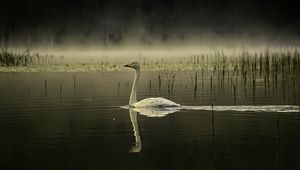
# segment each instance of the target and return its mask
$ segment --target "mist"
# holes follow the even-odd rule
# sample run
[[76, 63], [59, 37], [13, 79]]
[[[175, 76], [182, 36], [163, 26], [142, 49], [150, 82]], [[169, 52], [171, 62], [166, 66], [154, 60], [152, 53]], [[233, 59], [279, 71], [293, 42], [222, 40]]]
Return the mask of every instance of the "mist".
[[212, 47], [231, 48], [247, 46], [251, 47], [266, 46], [299, 46], [300, 25], [299, 15], [296, 11], [296, 6], [286, 1], [224, 1], [220, 2], [216, 1], [185, 1], [181, 0], [171, 1], [166, 0], [162, 1], [152, 0], [132, 0], [124, 2], [119, 0], [107, 1], [81, 1], [77, 0], [69, 1], [26, 1], [18, 2], [10, 1], [1, 6], [0, 20], [1, 40], [1, 45], [18, 48], [82, 48], [86, 49], [93, 48], [99, 49], [116, 48], [144, 48], [163, 47], [205, 46]]

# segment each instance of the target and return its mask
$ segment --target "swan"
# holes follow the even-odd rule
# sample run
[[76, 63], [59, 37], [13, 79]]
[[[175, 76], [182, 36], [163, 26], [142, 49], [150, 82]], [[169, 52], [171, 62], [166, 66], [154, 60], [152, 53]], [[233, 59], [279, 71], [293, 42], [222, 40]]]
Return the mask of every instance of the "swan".
[[140, 101], [137, 101], [137, 93], [138, 83], [140, 75], [140, 66], [138, 62], [134, 62], [124, 65], [124, 67], [128, 67], [134, 69], [135, 71], [134, 81], [132, 87], [129, 103], [129, 106], [135, 108], [155, 107], [161, 107], [159, 108], [170, 107], [180, 107], [181, 105], [167, 99], [160, 97], [153, 97], [144, 99]]

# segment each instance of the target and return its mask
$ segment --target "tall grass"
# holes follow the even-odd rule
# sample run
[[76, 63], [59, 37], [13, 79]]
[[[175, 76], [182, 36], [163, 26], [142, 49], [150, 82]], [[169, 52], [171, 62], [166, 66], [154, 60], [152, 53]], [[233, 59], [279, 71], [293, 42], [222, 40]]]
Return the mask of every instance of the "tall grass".
[[14, 52], [10, 51], [6, 48], [5, 47], [1, 47], [0, 56], [0, 66], [24, 66], [43, 65], [51, 64], [55, 63], [55, 59], [53, 55], [41, 55], [38, 53], [31, 53], [29, 49], [28, 49], [21, 53]]
[[[234, 56], [228, 56], [221, 52], [207, 55], [193, 55], [180, 60], [180, 63], [174, 63], [174, 61], [164, 59], [163, 62], [155, 64], [159, 68], [158, 80], [157, 82], [159, 91], [160, 91], [162, 84], [167, 84], [168, 95], [176, 88], [190, 87], [193, 91], [195, 100], [197, 97], [197, 93], [204, 97], [206, 93], [203, 82], [208, 80], [208, 88], [212, 103], [217, 102], [220, 96], [222, 103], [222, 98], [224, 94], [227, 95], [230, 89], [233, 104], [239, 104], [240, 99], [247, 98], [251, 99], [252, 103], [256, 103], [261, 93], [267, 99], [272, 98], [272, 94], [281, 95], [286, 102], [291, 99], [297, 102], [297, 97], [300, 85], [300, 81], [299, 77], [300, 73], [300, 54], [297, 50], [291, 51], [283, 51], [271, 52], [267, 50], [259, 53], [252, 53], [244, 52]], [[162, 77], [161, 72], [170, 73], [175, 71], [189, 72], [190, 76], [186, 77], [185, 84], [181, 79], [180, 87], [172, 86], [176, 80]], [[201, 89], [198, 88], [199, 74], [201, 70]], [[151, 67], [151, 63], [145, 63], [150, 67]], [[287, 96], [293, 96], [290, 98]], [[263, 87], [261, 91], [259, 90]], [[163, 64], [160, 66], [157, 65]]]

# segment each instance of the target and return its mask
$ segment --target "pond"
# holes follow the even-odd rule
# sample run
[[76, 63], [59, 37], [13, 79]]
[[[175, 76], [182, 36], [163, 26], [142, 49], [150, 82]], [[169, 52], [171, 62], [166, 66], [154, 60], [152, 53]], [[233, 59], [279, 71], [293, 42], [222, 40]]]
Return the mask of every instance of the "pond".
[[122, 71], [77, 73], [0, 73], [0, 157], [1, 169], [150, 169], [278, 169], [296, 169], [300, 167], [300, 87], [297, 83], [293, 86], [287, 82], [266, 81], [263, 76], [256, 78], [255, 84], [251, 81], [244, 83], [244, 79], [237, 77], [219, 78], [217, 74], [207, 70], [197, 71], [183, 71], [171, 72], [145, 71], [141, 73], [138, 95], [138, 99], [158, 96], [166, 98], [183, 105], [183, 109], [162, 111], [152, 110], [136, 110], [127, 108], [133, 77], [133, 72]]

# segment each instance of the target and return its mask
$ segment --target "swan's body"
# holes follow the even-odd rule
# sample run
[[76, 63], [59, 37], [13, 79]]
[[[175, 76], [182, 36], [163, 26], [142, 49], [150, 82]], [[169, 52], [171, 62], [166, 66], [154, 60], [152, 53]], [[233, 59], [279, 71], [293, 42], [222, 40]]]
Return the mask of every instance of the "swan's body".
[[160, 97], [156, 97], [154, 98], [147, 98], [142, 100], [138, 102], [133, 103], [131, 106], [135, 108], [153, 107], [179, 107], [180, 105], [174, 102], [164, 98]]
[[164, 98], [159, 97], [153, 98], [147, 98], [142, 100], [138, 102], [137, 99], [137, 93], [138, 83], [140, 75], [140, 66], [137, 62], [133, 62], [133, 63], [125, 65], [123, 66], [125, 67], [129, 67], [134, 69], [135, 71], [134, 81], [133, 84], [129, 102], [129, 106], [132, 107], [136, 108], [155, 107], [179, 107], [180, 105], [174, 102]]

